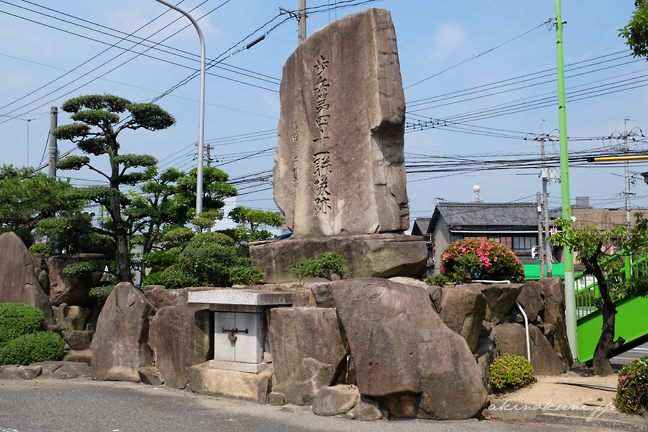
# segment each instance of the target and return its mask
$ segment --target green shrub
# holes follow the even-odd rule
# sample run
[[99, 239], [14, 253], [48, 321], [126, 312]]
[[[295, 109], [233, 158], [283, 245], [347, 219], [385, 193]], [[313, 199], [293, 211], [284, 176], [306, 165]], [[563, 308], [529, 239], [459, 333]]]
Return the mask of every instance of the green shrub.
[[35, 243], [29, 247], [29, 252], [32, 254], [36, 254], [40, 253], [44, 255], [46, 259], [47, 258], [52, 254], [52, 249], [50, 245], [45, 243]]
[[512, 282], [523, 282], [525, 277], [523, 266], [515, 254], [507, 247], [496, 241], [476, 238], [456, 240], [444, 250], [440, 267], [440, 273], [456, 280], [508, 280]]
[[433, 286], [438, 286], [442, 287], [447, 284], [450, 283], [455, 282], [455, 279], [445, 274], [439, 273], [439, 274], [428, 276], [425, 280], [426, 283]]
[[528, 386], [534, 382], [533, 372], [533, 368], [528, 360], [521, 356], [513, 356], [506, 354], [498, 358], [495, 358], [493, 362], [490, 366], [490, 383], [496, 390], [501, 391], [510, 388], [518, 388]]
[[3, 335], [0, 333], [0, 342], [4, 339], [5, 343], [26, 334], [33, 333], [40, 329], [45, 320], [43, 312], [36, 308], [25, 304], [17, 303], [0, 303], [0, 325], [3, 329]]
[[622, 367], [619, 373], [619, 382], [617, 388], [617, 394], [614, 401], [614, 405], [618, 411], [629, 414], [636, 414], [640, 415], [645, 413], [648, 407], [648, 356], [635, 360], [630, 363]]
[[56, 361], [61, 359], [64, 354], [65, 341], [57, 333], [51, 332], [38, 331], [38, 332], [23, 335], [5, 345], [0, 351], [0, 365], [14, 364], [27, 365], [37, 362], [44, 361]]
[[89, 293], [90, 297], [94, 297], [101, 303], [105, 302], [108, 297], [116, 285], [105, 285], [103, 286], [98, 286], [91, 288]]
[[289, 267], [300, 281], [305, 278], [324, 278], [330, 280], [336, 275], [343, 279], [352, 273], [344, 270], [343, 267], [347, 262], [342, 255], [332, 252], [326, 252], [317, 256], [315, 260], [302, 259], [298, 262], [291, 265]]

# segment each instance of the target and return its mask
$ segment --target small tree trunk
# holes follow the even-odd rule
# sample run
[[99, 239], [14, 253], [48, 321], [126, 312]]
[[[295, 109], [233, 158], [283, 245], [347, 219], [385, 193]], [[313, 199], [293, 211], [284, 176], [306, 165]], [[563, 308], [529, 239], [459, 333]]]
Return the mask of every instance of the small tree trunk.
[[126, 231], [124, 228], [116, 230], [115, 236], [117, 251], [118, 276], [120, 282], [132, 282], [130, 260], [130, 245]]
[[590, 267], [597, 280], [601, 297], [594, 300], [595, 305], [601, 313], [603, 318], [602, 334], [596, 346], [593, 359], [594, 374], [601, 376], [608, 376], [615, 373], [609, 361], [612, 352], [622, 346], [625, 341], [622, 337], [614, 341], [615, 329], [615, 316], [617, 312], [611, 297], [608, 283], [599, 266], [597, 261], [585, 266]]

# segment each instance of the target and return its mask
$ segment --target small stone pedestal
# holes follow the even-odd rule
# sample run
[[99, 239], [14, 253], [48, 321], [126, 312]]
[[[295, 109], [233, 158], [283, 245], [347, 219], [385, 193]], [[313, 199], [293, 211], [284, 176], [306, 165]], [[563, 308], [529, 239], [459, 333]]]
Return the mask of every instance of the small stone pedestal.
[[266, 332], [265, 317], [265, 308], [269, 306], [291, 305], [293, 300], [293, 293], [242, 289], [201, 289], [188, 291], [188, 303], [208, 305], [210, 310], [214, 312], [214, 359], [209, 362], [210, 368], [253, 373], [260, 373], [267, 367], [263, 359], [264, 344]]

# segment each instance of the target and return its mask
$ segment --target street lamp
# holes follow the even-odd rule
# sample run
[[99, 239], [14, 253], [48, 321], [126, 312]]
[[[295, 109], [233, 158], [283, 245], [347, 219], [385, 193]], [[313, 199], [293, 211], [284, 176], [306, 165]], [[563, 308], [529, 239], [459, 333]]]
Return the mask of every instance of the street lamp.
[[202, 32], [196, 20], [183, 10], [163, 0], [155, 0], [170, 8], [179, 12], [186, 16], [191, 22], [197, 30], [200, 39], [201, 47], [201, 64], [200, 87], [199, 131], [198, 146], [198, 155], [196, 201], [196, 215], [202, 213], [203, 183], [203, 158], [204, 136], [204, 118], [205, 96], [205, 45]]

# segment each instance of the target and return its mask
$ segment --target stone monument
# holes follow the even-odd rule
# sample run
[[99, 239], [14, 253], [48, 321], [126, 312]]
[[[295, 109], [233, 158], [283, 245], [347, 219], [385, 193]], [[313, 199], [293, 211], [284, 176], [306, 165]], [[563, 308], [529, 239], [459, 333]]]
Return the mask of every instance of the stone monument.
[[404, 127], [405, 105], [394, 29], [389, 11], [382, 9], [370, 9], [337, 21], [313, 34], [297, 48], [284, 65], [281, 87], [281, 115], [278, 128], [278, 141], [273, 177], [275, 202], [285, 215], [287, 226], [294, 232], [290, 241], [259, 242], [251, 245], [251, 257], [254, 264], [265, 272], [267, 282], [285, 282], [292, 278], [287, 266], [302, 258], [313, 258], [319, 253], [329, 250], [344, 254], [354, 275], [387, 277], [396, 275], [419, 276], [424, 272], [427, 250], [421, 238], [401, 234], [409, 227], [409, 217], [404, 156]]

